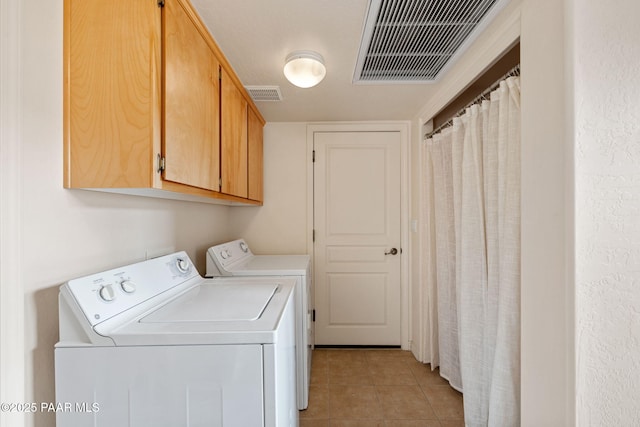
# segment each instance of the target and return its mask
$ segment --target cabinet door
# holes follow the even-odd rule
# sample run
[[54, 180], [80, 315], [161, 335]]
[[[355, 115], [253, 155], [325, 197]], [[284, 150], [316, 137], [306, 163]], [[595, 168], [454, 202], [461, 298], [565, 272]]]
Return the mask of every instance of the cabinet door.
[[222, 130], [221, 145], [222, 169], [221, 173], [222, 179], [222, 192], [228, 194], [246, 198], [248, 194], [247, 176], [248, 170], [248, 163], [247, 154], [248, 150], [247, 137], [247, 113], [248, 105], [242, 94], [226, 71], [222, 68], [221, 79], [222, 90], [221, 109]]
[[153, 178], [152, 159], [155, 148], [160, 149], [160, 64], [161, 10], [154, 0], [141, 1], [119, 0], [66, 0], [64, 14], [64, 186], [74, 188], [149, 187]]
[[248, 109], [248, 198], [257, 201], [263, 201], [263, 123], [252, 109]]
[[219, 147], [219, 64], [203, 35], [185, 10], [181, 0], [166, 0], [164, 10], [164, 57], [165, 61], [164, 104], [164, 153], [166, 161], [163, 179], [209, 190], [219, 191], [220, 166]]

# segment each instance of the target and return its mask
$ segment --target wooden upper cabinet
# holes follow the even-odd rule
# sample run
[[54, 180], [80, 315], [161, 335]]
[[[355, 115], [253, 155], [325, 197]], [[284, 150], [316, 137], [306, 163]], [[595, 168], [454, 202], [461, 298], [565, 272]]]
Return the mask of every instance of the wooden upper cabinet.
[[161, 11], [155, 0], [138, 1], [122, 0], [66, 0], [64, 30], [64, 181], [65, 187], [81, 188], [150, 187], [153, 180], [153, 156], [160, 151], [161, 85]]
[[248, 194], [248, 144], [247, 113], [248, 107], [247, 102], [227, 71], [223, 68], [221, 74], [222, 97], [221, 102], [221, 115], [222, 131], [221, 135], [222, 183], [222, 192], [228, 194], [246, 198]]
[[248, 199], [263, 202], [263, 129], [264, 123], [258, 115], [253, 109], [248, 109]]
[[164, 61], [165, 65], [164, 94], [164, 148], [165, 164], [164, 179], [209, 190], [219, 191], [220, 167], [220, 154], [219, 137], [220, 133], [219, 90], [219, 63], [204, 37], [188, 14], [181, 2], [176, 0], [165, 1], [164, 14]]
[[236, 75], [188, 0], [64, 0], [64, 187], [81, 188], [205, 202], [260, 204], [262, 200], [254, 177], [258, 175], [257, 135], [262, 129], [251, 124], [254, 119], [263, 125], [264, 121]]

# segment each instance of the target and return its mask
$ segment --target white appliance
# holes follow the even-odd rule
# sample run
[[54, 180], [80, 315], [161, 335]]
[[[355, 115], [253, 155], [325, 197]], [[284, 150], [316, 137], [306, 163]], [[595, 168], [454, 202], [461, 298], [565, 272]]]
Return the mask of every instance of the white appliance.
[[296, 293], [295, 297], [296, 315], [296, 331], [297, 391], [298, 409], [306, 409], [308, 405], [309, 385], [310, 380], [312, 352], [314, 345], [314, 315], [310, 257], [306, 255], [254, 255], [243, 238], [225, 243], [210, 247], [207, 252], [206, 263], [206, 277], [251, 276], [281, 276], [292, 277], [296, 279]]
[[179, 426], [270, 427], [298, 426], [298, 413], [296, 404], [294, 303], [295, 279], [264, 277], [206, 280], [199, 275], [184, 251], [72, 280], [61, 286], [59, 298], [60, 338], [55, 350], [56, 423], [58, 427], [100, 426], [171, 427]]

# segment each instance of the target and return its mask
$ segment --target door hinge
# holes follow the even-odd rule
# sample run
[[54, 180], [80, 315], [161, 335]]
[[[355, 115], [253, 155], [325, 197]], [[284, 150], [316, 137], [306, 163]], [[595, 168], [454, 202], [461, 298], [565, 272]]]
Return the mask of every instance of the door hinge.
[[219, 189], [223, 188], [222, 187], [222, 178], [219, 178]]
[[315, 242], [315, 229], [313, 229], [312, 232], [312, 242]]
[[158, 165], [157, 172], [160, 173], [164, 171], [165, 171], [166, 165], [166, 159], [159, 154], [157, 156], [158, 161]]
[[157, 3], [159, 7], [164, 7], [165, 5], [165, 0], [158, 0]]
[[314, 308], [312, 311], [312, 322], [315, 322], [316, 320], [316, 311]]
[[313, 150], [312, 153], [312, 162], [315, 162], [315, 150]]

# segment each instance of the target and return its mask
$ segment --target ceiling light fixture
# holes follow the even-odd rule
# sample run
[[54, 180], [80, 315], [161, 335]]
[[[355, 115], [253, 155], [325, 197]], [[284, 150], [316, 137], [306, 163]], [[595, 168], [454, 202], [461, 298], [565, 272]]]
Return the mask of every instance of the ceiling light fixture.
[[326, 70], [323, 58], [320, 54], [312, 51], [294, 51], [288, 55], [285, 61], [284, 74], [289, 81], [296, 86], [303, 88], [309, 88], [315, 86], [323, 80], [326, 74]]

